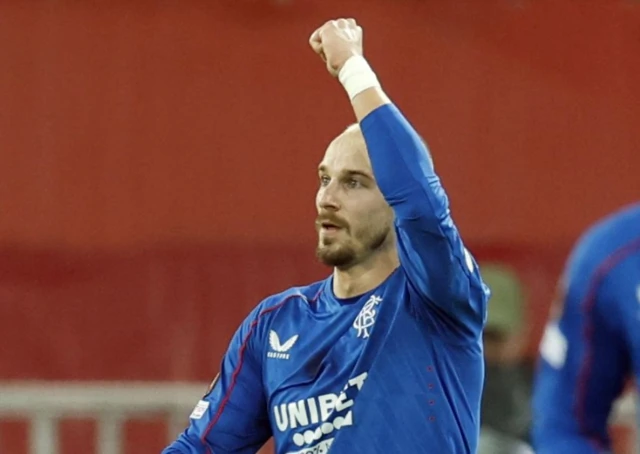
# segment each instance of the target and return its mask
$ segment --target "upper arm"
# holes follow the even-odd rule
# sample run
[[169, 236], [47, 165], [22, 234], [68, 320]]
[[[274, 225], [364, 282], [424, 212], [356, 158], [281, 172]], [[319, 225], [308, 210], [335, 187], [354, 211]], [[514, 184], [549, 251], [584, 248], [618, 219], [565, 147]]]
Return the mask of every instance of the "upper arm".
[[487, 289], [482, 282], [476, 262], [463, 243], [458, 230], [451, 216], [448, 198], [433, 167], [426, 145], [394, 105], [385, 105], [374, 111], [362, 120], [361, 124], [378, 186], [395, 213], [395, 222], [400, 260], [410, 282], [427, 306], [451, 320], [467, 333], [475, 337], [481, 332], [486, 317]]
[[266, 401], [262, 384], [261, 343], [257, 325], [261, 315], [259, 306], [242, 324], [234, 335], [224, 356], [219, 374], [206, 394], [197, 404], [190, 417], [190, 423], [187, 429], [169, 446], [164, 450], [162, 454], [224, 454], [228, 453], [253, 454], [270, 438], [271, 433]]
[[629, 368], [629, 357], [623, 332], [614, 277], [602, 264], [606, 257], [602, 257], [596, 249], [584, 244], [577, 249], [568, 265], [557, 295], [557, 305], [547, 326], [540, 348], [540, 360], [534, 390], [534, 429], [533, 434], [537, 452], [541, 454], [556, 452], [562, 447], [570, 448], [567, 453], [596, 453], [608, 448], [610, 443], [607, 431], [609, 417], [613, 403], [622, 391]]

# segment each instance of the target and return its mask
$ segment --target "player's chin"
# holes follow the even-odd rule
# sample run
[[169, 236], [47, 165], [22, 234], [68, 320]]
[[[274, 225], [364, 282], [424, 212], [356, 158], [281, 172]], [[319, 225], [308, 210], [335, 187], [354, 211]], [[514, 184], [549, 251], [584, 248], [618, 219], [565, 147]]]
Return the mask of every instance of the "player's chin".
[[344, 249], [348, 249], [348, 243], [346, 238], [338, 238], [334, 236], [327, 236], [320, 234], [318, 238], [318, 243], [317, 247], [318, 251], [323, 251], [323, 253], [330, 254], [340, 253], [339, 251]]
[[319, 261], [328, 266], [337, 267], [342, 267], [347, 266], [354, 261], [355, 255], [353, 250], [345, 246], [336, 243], [330, 244], [324, 244], [321, 242], [316, 250], [316, 255]]

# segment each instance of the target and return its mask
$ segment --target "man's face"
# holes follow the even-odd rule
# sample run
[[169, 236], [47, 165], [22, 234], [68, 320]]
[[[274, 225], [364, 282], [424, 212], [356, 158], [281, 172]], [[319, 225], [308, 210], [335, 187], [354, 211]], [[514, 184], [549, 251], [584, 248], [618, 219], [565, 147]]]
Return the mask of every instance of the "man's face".
[[316, 254], [322, 263], [343, 269], [359, 263], [376, 252], [386, 243], [390, 241], [393, 224], [393, 212], [384, 199], [375, 182], [365, 143], [360, 131], [357, 127], [352, 127], [332, 142], [328, 148], [318, 170], [319, 188], [316, 199], [317, 214], [316, 227], [319, 236]]

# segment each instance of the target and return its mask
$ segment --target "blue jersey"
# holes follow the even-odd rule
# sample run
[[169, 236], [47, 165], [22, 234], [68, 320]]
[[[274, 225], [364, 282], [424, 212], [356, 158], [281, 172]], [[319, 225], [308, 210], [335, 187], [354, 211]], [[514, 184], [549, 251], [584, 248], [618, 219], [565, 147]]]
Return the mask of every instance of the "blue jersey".
[[541, 343], [539, 368], [536, 379], [533, 403], [534, 409], [534, 422], [533, 437], [537, 454], [585, 454], [609, 452], [610, 442], [607, 432], [607, 422], [613, 403], [622, 391], [628, 377], [635, 375], [637, 386], [640, 376], [640, 204], [636, 204], [611, 215], [594, 226], [581, 238], [571, 255], [559, 287], [559, 305], [554, 309]]
[[450, 216], [448, 201], [422, 141], [394, 105], [385, 105], [370, 113], [361, 123], [377, 184], [394, 211], [400, 266], [380, 286], [365, 294], [345, 300], [335, 297], [331, 277], [308, 286], [292, 288], [262, 301], [236, 331], [223, 361], [219, 377], [191, 414], [190, 425], [163, 453], [167, 454], [206, 453], [254, 453], [272, 436], [277, 454], [330, 454], [413, 453], [475, 453], [479, 429], [479, 411], [484, 372], [481, 332], [484, 325], [488, 290], [481, 280], [476, 263], [464, 245]]

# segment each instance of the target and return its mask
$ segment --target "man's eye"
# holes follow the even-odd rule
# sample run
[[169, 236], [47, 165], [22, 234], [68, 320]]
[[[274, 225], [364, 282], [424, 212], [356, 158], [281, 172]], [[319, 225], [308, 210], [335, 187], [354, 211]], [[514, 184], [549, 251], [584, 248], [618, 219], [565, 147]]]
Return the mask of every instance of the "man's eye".
[[321, 176], [320, 179], [320, 183], [322, 186], [326, 186], [330, 182], [330, 178], [327, 176]]
[[354, 179], [349, 179], [351, 180], [348, 180], [347, 184], [349, 188], [356, 188], [360, 187], [360, 183], [358, 180]]

